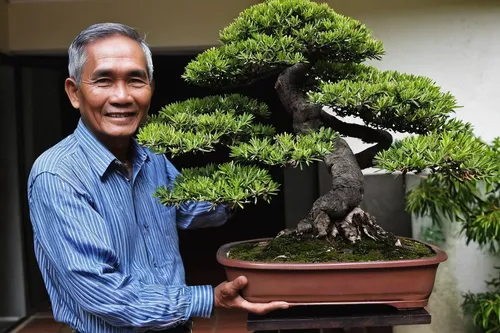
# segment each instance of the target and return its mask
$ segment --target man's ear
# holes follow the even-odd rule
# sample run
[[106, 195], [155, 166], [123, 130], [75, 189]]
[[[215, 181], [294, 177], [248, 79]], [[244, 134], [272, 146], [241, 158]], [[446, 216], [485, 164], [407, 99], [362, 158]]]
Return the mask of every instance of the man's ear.
[[75, 109], [79, 109], [80, 105], [80, 102], [78, 94], [78, 86], [75, 80], [71, 78], [67, 78], [65, 81], [65, 90], [70, 101], [72, 105]]
[[151, 92], [154, 93], [155, 87], [155, 83], [154, 79], [153, 79], [150, 84], [151, 88]]

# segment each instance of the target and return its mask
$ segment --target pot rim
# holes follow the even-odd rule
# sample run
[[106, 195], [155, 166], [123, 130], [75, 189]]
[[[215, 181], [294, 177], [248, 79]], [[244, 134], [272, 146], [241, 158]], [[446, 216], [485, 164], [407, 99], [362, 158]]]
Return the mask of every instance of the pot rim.
[[303, 271], [314, 270], [329, 270], [352, 269], [381, 269], [388, 268], [409, 267], [437, 265], [442, 262], [446, 261], [448, 257], [446, 253], [437, 246], [408, 237], [399, 237], [397, 238], [409, 239], [425, 245], [431, 248], [436, 255], [428, 258], [414, 259], [375, 261], [369, 262], [337, 262], [315, 263], [280, 263], [254, 262], [228, 258], [227, 253], [233, 246], [246, 243], [266, 241], [273, 238], [263, 238], [232, 242], [222, 245], [218, 250], [216, 256], [218, 262], [224, 266], [236, 268], [268, 270], [299, 270]]

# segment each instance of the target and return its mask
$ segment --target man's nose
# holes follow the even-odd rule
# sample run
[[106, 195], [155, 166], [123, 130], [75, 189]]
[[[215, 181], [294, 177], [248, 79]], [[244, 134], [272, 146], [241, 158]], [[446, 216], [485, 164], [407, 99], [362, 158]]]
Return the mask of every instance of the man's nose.
[[110, 101], [111, 103], [122, 104], [128, 104], [133, 102], [133, 98], [128, 87], [126, 83], [121, 81], [119, 81], [115, 83], [115, 88], [114, 86], [112, 97], [111, 95]]

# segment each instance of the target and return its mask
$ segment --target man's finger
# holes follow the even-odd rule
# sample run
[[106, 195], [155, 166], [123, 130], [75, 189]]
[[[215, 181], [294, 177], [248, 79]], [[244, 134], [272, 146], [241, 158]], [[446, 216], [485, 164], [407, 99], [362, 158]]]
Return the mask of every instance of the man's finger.
[[252, 303], [245, 300], [242, 300], [241, 305], [240, 303], [241, 308], [253, 313], [258, 314], [265, 314], [272, 311], [289, 308], [289, 304], [286, 302], [279, 301], [275, 301], [267, 303]]
[[248, 282], [247, 278], [243, 276], [240, 276], [228, 283], [228, 287], [233, 291], [237, 293], [246, 286]]

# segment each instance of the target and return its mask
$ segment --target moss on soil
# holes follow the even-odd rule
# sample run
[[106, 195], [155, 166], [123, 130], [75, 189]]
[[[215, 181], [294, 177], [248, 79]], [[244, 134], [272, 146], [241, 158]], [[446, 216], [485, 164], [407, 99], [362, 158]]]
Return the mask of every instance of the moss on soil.
[[361, 262], [387, 260], [416, 259], [434, 256], [434, 252], [427, 246], [412, 240], [400, 238], [402, 246], [393, 246], [385, 244], [369, 239], [365, 239], [353, 245], [347, 241], [342, 239], [312, 239], [302, 240], [292, 235], [272, 239], [270, 242], [252, 243], [241, 244], [231, 249], [229, 254], [229, 258], [248, 261], [271, 262], [306, 263], [333, 262]]

